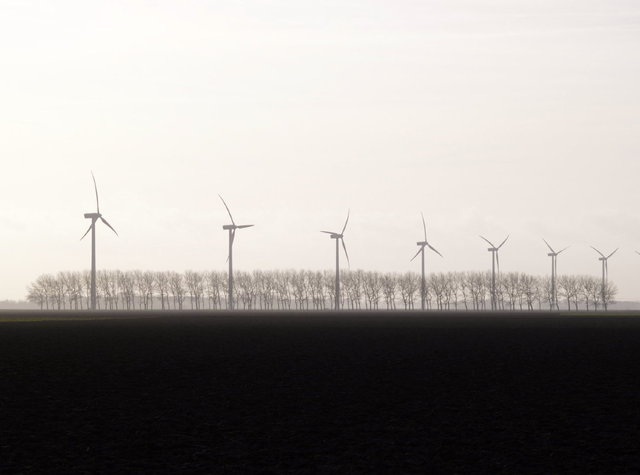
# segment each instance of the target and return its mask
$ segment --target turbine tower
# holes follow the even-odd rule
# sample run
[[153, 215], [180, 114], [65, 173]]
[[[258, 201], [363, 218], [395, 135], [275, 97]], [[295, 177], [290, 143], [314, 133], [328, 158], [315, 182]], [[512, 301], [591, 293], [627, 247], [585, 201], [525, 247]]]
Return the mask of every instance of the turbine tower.
[[340, 256], [339, 248], [339, 244], [341, 241], [348, 264], [350, 265], [349, 259], [345, 243], [344, 242], [344, 233], [346, 229], [350, 214], [350, 209], [347, 215], [347, 217], [341, 232], [340, 233], [328, 231], [320, 231], [323, 233], [329, 234], [331, 239], [336, 239], [336, 267], [335, 290], [335, 310], [340, 310], [340, 277], [339, 254]]
[[254, 226], [253, 224], [249, 225], [236, 225], [234, 220], [226, 203], [222, 197], [218, 195], [222, 201], [230, 217], [232, 224], [222, 226], [223, 230], [228, 230], [229, 236], [229, 251], [227, 261], [229, 266], [228, 277], [228, 310], [234, 310], [233, 287], [233, 254], [232, 252], [236, 229], [248, 228]]
[[99, 219], [117, 235], [119, 235], [112, 226], [105, 219], [100, 212], [99, 205], [98, 191], [94, 175], [91, 173], [93, 181], [96, 198], [96, 213], [85, 213], [84, 217], [91, 220], [91, 224], [80, 240], [82, 240], [91, 230], [91, 263], [90, 302], [91, 310], [96, 310], [96, 249], [95, 245], [96, 241], [95, 230], [97, 220]]
[[557, 297], [557, 288], [556, 284], [557, 272], [557, 256], [569, 247], [566, 247], [556, 253], [547, 241], [543, 239], [543, 240], [551, 252], [547, 254], [552, 259], [551, 274], [551, 287], [552, 285], [551, 294], [551, 309], [559, 310], [558, 302]]
[[496, 265], [497, 267], [498, 275], [500, 271], [499, 260], [499, 250], [505, 243], [509, 239], [509, 234], [502, 242], [498, 247], [497, 247], [484, 237], [480, 235], [480, 238], [487, 242], [491, 247], [487, 250], [492, 253], [492, 269], [491, 292], [491, 307], [492, 311], [497, 310], [496, 283]]
[[597, 259], [602, 262], [602, 281], [601, 296], [604, 310], [607, 311], [607, 305], [605, 297], [606, 295], [606, 288], [608, 277], [608, 259], [620, 248], [617, 248], [610, 254], [605, 257], [605, 255], [597, 249], [591, 245], [591, 248], [595, 250], [601, 257]]
[[424, 240], [416, 243], [420, 248], [416, 254], [412, 258], [410, 262], [414, 260], [421, 253], [421, 310], [425, 311], [426, 289], [425, 264], [425, 247], [429, 247], [432, 251], [443, 257], [442, 254], [429, 244], [427, 238], [426, 226], [423, 214], [421, 213], [422, 220], [423, 224], [424, 236]]

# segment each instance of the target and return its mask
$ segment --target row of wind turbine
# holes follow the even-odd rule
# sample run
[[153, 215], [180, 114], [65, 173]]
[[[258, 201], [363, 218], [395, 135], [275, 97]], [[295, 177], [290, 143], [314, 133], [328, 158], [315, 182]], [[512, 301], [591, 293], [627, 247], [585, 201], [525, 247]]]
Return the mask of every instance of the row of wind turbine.
[[[118, 235], [117, 231], [113, 228], [100, 212], [98, 189], [95, 177], [91, 172], [96, 200], [96, 213], [85, 213], [84, 217], [91, 220], [90, 226], [81, 238], [82, 241], [90, 231], [91, 233], [91, 271], [90, 294], [90, 306], [92, 310], [96, 310], [96, 224], [99, 220]], [[237, 225], [225, 200], [218, 194], [230, 218], [231, 224], [223, 225], [222, 229], [228, 231], [229, 250], [227, 259], [228, 265], [228, 310], [234, 310], [233, 248], [235, 234], [238, 229], [253, 227], [253, 224]], [[329, 231], [320, 231], [330, 235], [330, 239], [335, 239], [336, 249], [335, 304], [335, 310], [340, 310], [340, 244], [350, 267], [349, 257], [344, 240], [344, 236], [349, 220], [350, 212], [349, 210], [341, 232]], [[427, 238], [426, 222], [421, 212], [424, 240], [416, 243], [419, 247], [418, 251], [409, 261], [413, 261], [419, 254], [421, 258], [421, 309], [425, 311], [426, 295], [425, 252], [426, 247], [443, 258], [441, 253], [430, 244]], [[478, 236], [492, 246], [486, 250], [492, 253], [491, 298], [491, 310], [497, 310], [496, 275], [500, 272], [499, 251], [509, 238], [509, 235], [497, 246], [483, 236]], [[557, 294], [557, 256], [569, 248], [566, 247], [556, 252], [547, 241], [543, 239], [550, 251], [547, 255], [552, 258], [551, 267], [551, 308], [559, 310]], [[606, 293], [608, 277], [608, 259], [617, 252], [618, 248], [606, 256], [595, 247], [591, 246], [600, 256], [599, 260], [602, 264], [602, 284], [601, 293], [603, 304], [606, 311]]]

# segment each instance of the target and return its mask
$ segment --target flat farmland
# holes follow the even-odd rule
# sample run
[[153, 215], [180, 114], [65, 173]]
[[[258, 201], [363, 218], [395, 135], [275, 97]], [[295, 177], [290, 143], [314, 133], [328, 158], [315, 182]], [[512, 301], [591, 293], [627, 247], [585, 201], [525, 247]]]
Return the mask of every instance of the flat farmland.
[[95, 473], [260, 472], [283, 473], [451, 472], [530, 473], [563, 472], [640, 472], [640, 315], [493, 314], [377, 312], [313, 313], [139, 313], [26, 313], [0, 314], [0, 473]]

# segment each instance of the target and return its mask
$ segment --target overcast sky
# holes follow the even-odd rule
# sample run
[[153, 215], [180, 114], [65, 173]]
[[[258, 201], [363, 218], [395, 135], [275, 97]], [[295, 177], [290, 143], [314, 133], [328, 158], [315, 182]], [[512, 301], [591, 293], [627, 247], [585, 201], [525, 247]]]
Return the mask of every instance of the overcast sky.
[[121, 235], [117, 238], [104, 226], [98, 226], [98, 269], [225, 270], [227, 235], [220, 227], [229, 221], [217, 194], [224, 196], [237, 222], [257, 225], [238, 233], [233, 256], [237, 269], [333, 268], [334, 244], [320, 229], [339, 230], [350, 207], [352, 216], [345, 237], [353, 269], [419, 272], [419, 261], [409, 262], [422, 236], [420, 211], [426, 215], [430, 241], [446, 257], [428, 256], [429, 271], [489, 270], [492, 259], [478, 233], [496, 242], [511, 234], [501, 253], [501, 270], [546, 275], [551, 268], [543, 237], [556, 247], [572, 246], [558, 259], [558, 273], [599, 275], [600, 265], [591, 244], [606, 253], [622, 248], [610, 261], [609, 276], [618, 286], [620, 299], [640, 299], [640, 192], [640, 4], [635, 0], [310, 0], [52, 1], [0, 0], [0, 299], [24, 299], [27, 285], [40, 274], [90, 268], [90, 239], [79, 241], [89, 223], [82, 215], [95, 209], [91, 169], [97, 178], [103, 214]]

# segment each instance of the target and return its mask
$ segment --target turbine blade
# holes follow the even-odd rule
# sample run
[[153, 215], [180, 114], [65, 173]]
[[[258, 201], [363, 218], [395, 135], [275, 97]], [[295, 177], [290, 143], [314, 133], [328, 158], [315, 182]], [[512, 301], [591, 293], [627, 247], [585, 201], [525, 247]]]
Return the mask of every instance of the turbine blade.
[[480, 235], [479, 237], [488, 243], [490, 246], [495, 248], [495, 247], [489, 240], [484, 237]]
[[249, 228], [250, 227], [256, 226], [254, 225], [239, 225], [238, 224], [237, 229]]
[[348, 210], [348, 212], [347, 217], [345, 222], [341, 233], [339, 234], [344, 234], [345, 231], [349, 220], [350, 214], [350, 210]]
[[605, 257], [599, 250], [592, 246], [589, 246], [604, 258]]
[[116, 230], [101, 216], [100, 218], [102, 222], [106, 225], [118, 236], [119, 236]]
[[427, 241], [427, 237], [426, 226], [423, 214], [421, 211], [422, 222], [423, 224], [424, 235], [424, 239], [425, 243]]
[[495, 252], [496, 258], [497, 270], [498, 276], [500, 273], [500, 268], [499, 257], [499, 253], [497, 251]]
[[429, 244], [427, 242], [427, 246], [433, 251], [439, 255], [441, 256], [439, 257], [443, 257], [442, 254]]
[[617, 252], [619, 249], [620, 248], [616, 248], [616, 250], [615, 250], [610, 254], [607, 256], [607, 259]]
[[322, 233], [332, 234], [336, 234], [338, 233], [327, 231], [319, 231]]
[[100, 213], [99, 208], [99, 203], [97, 186], [95, 178], [93, 172], [91, 172], [92, 177], [94, 185], [94, 187], [96, 198], [97, 211], [98, 215]]
[[422, 251], [423, 253], [424, 248], [424, 244], [410, 260], [410, 262], [414, 260]]
[[231, 245], [233, 245], [235, 238], [235, 234], [236, 230], [234, 229], [230, 232], [232, 232], [231, 239]]
[[505, 244], [508, 239], [510, 235], [508, 235], [502, 242], [498, 247], [499, 250], [504, 244]]
[[92, 223], [87, 230], [83, 235], [80, 240], [83, 240], [84, 238], [91, 230], [94, 224], [93, 225], [93, 221]]
[[235, 223], [231, 214], [229, 208], [224, 200], [221, 196], [222, 195], [218, 195], [222, 201], [230, 217], [232, 223], [235, 227]]
[[[543, 237], [543, 240], [552, 253], [556, 253], [555, 252], [553, 249], [545, 239]], [[560, 252], [562, 252], [561, 250]]]
[[635, 252], [639, 255], [640, 255], [640, 252], [636, 250]]
[[570, 246], [568, 246], [564, 248], [557, 253], [558, 254], [559, 254], [568, 249]]
[[348, 265], [350, 269], [350, 263], [348, 254], [346, 246], [343, 238], [340, 238], [345, 254], [348, 264]]

